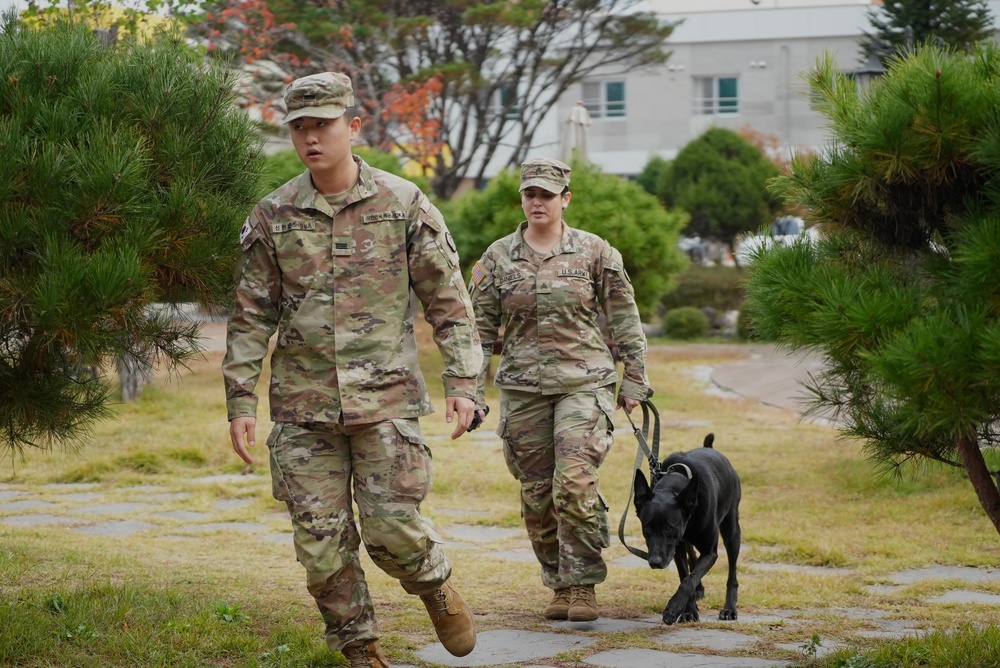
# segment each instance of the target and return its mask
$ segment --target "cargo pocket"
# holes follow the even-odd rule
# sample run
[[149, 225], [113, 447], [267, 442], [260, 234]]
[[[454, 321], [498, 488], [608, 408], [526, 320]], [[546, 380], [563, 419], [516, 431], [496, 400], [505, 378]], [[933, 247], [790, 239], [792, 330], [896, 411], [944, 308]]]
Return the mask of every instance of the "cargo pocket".
[[281, 435], [286, 423], [278, 422], [275, 424], [266, 440], [266, 444], [269, 450], [270, 468], [272, 484], [272, 494], [275, 499], [287, 503], [291, 503], [291, 495], [284, 478], [283, 472], [276, 456], [276, 450], [281, 441]]
[[432, 454], [424, 439], [417, 420], [401, 418], [391, 420], [400, 437], [397, 447], [390, 479], [390, 502], [399, 503], [419, 504], [426, 497], [430, 487], [432, 471]]
[[525, 480], [525, 472], [509, 443], [506, 432], [507, 421], [506, 417], [501, 417], [496, 433], [502, 439], [502, 450], [505, 462], [508, 470], [515, 479], [521, 481]]
[[587, 444], [587, 448], [596, 468], [601, 466], [609, 451], [614, 439], [613, 433], [614, 425], [612, 419], [613, 407], [613, 385], [612, 389], [600, 388], [594, 391], [597, 413], [593, 430]]

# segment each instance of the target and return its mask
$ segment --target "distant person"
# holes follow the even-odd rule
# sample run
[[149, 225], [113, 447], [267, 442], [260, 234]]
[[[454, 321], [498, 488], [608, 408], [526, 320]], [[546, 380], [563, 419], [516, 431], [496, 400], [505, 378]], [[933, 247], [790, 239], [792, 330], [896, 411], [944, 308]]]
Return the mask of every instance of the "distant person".
[[629, 412], [652, 394], [645, 372], [646, 344], [631, 284], [618, 251], [598, 236], [567, 226], [562, 217], [571, 200], [569, 166], [557, 160], [533, 159], [521, 165], [521, 202], [526, 218], [513, 233], [493, 243], [473, 268], [470, 288], [485, 356], [477, 393], [478, 418], [486, 415], [485, 390], [491, 351], [503, 327], [503, 347], [494, 382], [500, 390], [499, 434], [503, 439], [507, 468], [521, 483], [521, 504], [525, 525], [541, 570], [542, 583], [555, 592], [543, 615], [551, 620], [590, 621], [599, 618], [594, 585], [604, 581], [608, 572], [601, 553], [610, 541], [606, 504], [599, 490], [598, 470], [613, 442], [612, 412], [615, 405], [615, 384], [620, 378], [598, 321], [602, 312], [625, 367], [617, 402]]
[[[223, 365], [231, 440], [236, 453], [249, 464], [255, 440], [257, 398], [254, 391], [273, 331], [279, 332], [271, 363], [270, 412], [275, 425], [268, 439], [274, 498], [286, 502], [292, 520], [296, 555], [307, 571], [307, 586], [326, 624], [325, 638], [330, 650], [341, 650], [352, 666], [388, 667], [378, 641], [380, 635], [358, 551], [361, 540], [375, 564], [423, 600], [442, 645], [457, 657], [473, 651], [476, 639], [471, 613], [450, 583], [451, 565], [418, 510], [432, 482], [431, 455], [417, 420], [433, 410], [418, 363], [410, 291], [420, 299], [445, 363], [446, 420], [454, 425], [453, 440], [463, 434], [471, 423], [482, 352], [453, 241], [438, 210], [413, 183], [371, 167], [351, 151], [360, 126], [350, 79], [341, 73], [321, 73], [293, 81], [284, 93], [289, 128], [296, 153], [308, 169], [260, 201], [243, 226], [235, 301], [229, 318], [227, 352]], [[351, 499], [359, 506], [357, 528]]]

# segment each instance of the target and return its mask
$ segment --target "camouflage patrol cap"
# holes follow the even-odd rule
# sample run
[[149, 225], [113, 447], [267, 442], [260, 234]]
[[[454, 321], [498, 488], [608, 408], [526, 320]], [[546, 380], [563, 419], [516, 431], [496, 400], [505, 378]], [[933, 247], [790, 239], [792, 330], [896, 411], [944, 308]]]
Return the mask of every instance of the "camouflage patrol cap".
[[521, 164], [521, 191], [529, 187], [539, 187], [553, 193], [560, 194], [569, 186], [571, 168], [559, 160], [543, 158], [534, 158]]
[[332, 119], [338, 118], [344, 114], [347, 108], [354, 105], [353, 88], [349, 77], [341, 73], [325, 72], [296, 79], [286, 89], [284, 96], [287, 113], [283, 123], [287, 123], [306, 116], [319, 118]]

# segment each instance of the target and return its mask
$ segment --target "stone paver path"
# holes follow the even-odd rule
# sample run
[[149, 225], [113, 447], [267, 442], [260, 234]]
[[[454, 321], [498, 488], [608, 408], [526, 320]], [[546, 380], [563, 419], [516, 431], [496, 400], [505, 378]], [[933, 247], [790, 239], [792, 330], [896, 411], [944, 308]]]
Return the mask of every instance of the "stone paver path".
[[[414, 652], [421, 661], [444, 666], [480, 666], [517, 665], [527, 668], [549, 668], [569, 656], [581, 666], [602, 666], [612, 668], [765, 668], [790, 665], [794, 656], [804, 660], [809, 652], [818, 656], [872, 638], [897, 638], [922, 632], [914, 622], [892, 618], [885, 610], [861, 609], [771, 610], [756, 614], [742, 611], [739, 619], [720, 629], [712, 611], [705, 611], [704, 622], [666, 627], [658, 617], [637, 620], [603, 618], [591, 623], [551, 622], [551, 633], [504, 628], [480, 632], [476, 649], [468, 657], [454, 658], [436, 642]], [[112, 489], [92, 484], [55, 484], [36, 486], [0, 484], [0, 524], [21, 528], [56, 527], [113, 541], [121, 537], [148, 532], [161, 540], [188, 541], [205, 532], [232, 531], [247, 533], [264, 541], [291, 544], [290, 528], [283, 513], [268, 512], [262, 517], [241, 517], [239, 521], [218, 521], [253, 502], [247, 498], [219, 499], [212, 504], [213, 512], [190, 506], [193, 493], [149, 485]], [[762, 345], [749, 359], [694, 372], [706, 383], [706, 391], [753, 398], [781, 408], [794, 409], [801, 394], [799, 383], [804, 375], [818, 368], [815, 358], [790, 358]], [[871, 593], [885, 595], [917, 583], [933, 580], [953, 584], [954, 588], [928, 596], [928, 603], [1000, 606], [1000, 596], [976, 588], [1000, 582], [1000, 570], [934, 566], [891, 574], [868, 586]], [[439, 514], [457, 519], [440, 530], [451, 547], [474, 551], [478, 556], [505, 561], [535, 561], [522, 529], [474, 525], [476, 511], [441, 508]], [[743, 545], [750, 558], [740, 562], [747, 570], [784, 570], [833, 577], [853, 576], [851, 569], [827, 569], [789, 564], [755, 563], [752, 555], [766, 553], [766, 548]], [[259, 475], [225, 474], [191, 479], [194, 490], [203, 485], [227, 485], [230, 489], [269, 488], [269, 482]], [[807, 629], [810, 618], [843, 617], [845, 631], [840, 637], [823, 639], [814, 645]], [[643, 633], [650, 647], [603, 650], [592, 649], [599, 637], [623, 633]], [[473, 440], [478, 447], [498, 448], [498, 438], [489, 431], [475, 434]], [[646, 568], [640, 559], [629, 556], [614, 560], [613, 567]], [[789, 633], [801, 636], [789, 643]]]
[[[873, 609], [770, 610], [760, 615], [742, 611], [740, 619], [720, 629], [712, 611], [706, 610], [702, 623], [665, 626], [658, 617], [639, 619], [602, 618], [592, 623], [550, 622], [551, 632], [505, 629], [481, 631], [475, 651], [466, 657], [452, 657], [437, 642], [415, 651], [420, 660], [444, 667], [513, 665], [550, 668], [571, 655], [582, 666], [603, 666], [611, 668], [762, 668], [791, 665], [795, 656], [805, 659], [807, 652], [820, 656], [870, 638], [898, 638], [922, 632], [916, 623], [890, 617], [889, 612]], [[291, 544], [291, 535], [284, 513], [268, 512], [259, 518], [243, 517], [238, 521], [220, 521], [224, 512], [241, 509], [252, 501], [243, 497], [214, 500], [214, 512], [189, 508], [193, 494], [148, 485], [114, 489], [93, 485], [0, 485], [0, 523], [23, 528], [54, 526], [112, 541], [124, 536], [147, 533], [162, 540], [184, 541], [206, 532], [235, 531], [252, 535], [264, 541]], [[934, 566], [889, 574], [868, 587], [883, 595], [927, 580], [953, 584], [953, 588], [927, 596], [928, 602], [941, 605], [960, 604], [1000, 606], [1000, 596], [976, 588], [1000, 582], [1000, 570]], [[507, 561], [534, 562], [534, 556], [521, 529], [456, 523], [442, 527], [440, 532], [451, 547], [471, 551], [480, 557]], [[853, 573], [850, 569], [822, 568], [791, 564], [755, 563], [752, 558], [742, 561], [747, 570], [782, 570], [840, 578]], [[652, 647], [603, 650], [591, 649], [601, 635], [641, 632]], [[843, 617], [845, 632], [841, 637], [822, 638], [819, 645], [813, 644], [807, 628], [810, 618]], [[268, 487], [262, 476], [217, 475], [189, 481], [192, 485], [224, 483], [239, 491], [245, 485]], [[645, 568], [643, 560], [628, 555], [614, 561], [614, 567]], [[460, 509], [441, 509], [441, 514], [458, 518], [468, 514]], [[789, 632], [802, 636], [793, 642], [788, 641]], [[747, 544], [745, 553], [754, 554], [754, 546]]]

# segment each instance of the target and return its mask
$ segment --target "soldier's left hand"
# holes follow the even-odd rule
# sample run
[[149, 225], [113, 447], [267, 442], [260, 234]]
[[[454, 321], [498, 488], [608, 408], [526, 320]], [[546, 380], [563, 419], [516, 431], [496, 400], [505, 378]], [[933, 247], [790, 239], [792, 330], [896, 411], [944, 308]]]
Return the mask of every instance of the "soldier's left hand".
[[446, 402], [446, 421], [450, 424], [455, 422], [455, 428], [451, 436], [452, 441], [456, 439], [466, 432], [472, 421], [475, 410], [475, 402], [470, 399], [462, 397], [447, 397]]
[[624, 408], [626, 413], [631, 414], [632, 410], [640, 405], [642, 402], [638, 400], [628, 397], [620, 397], [619, 399], [618, 408]]

